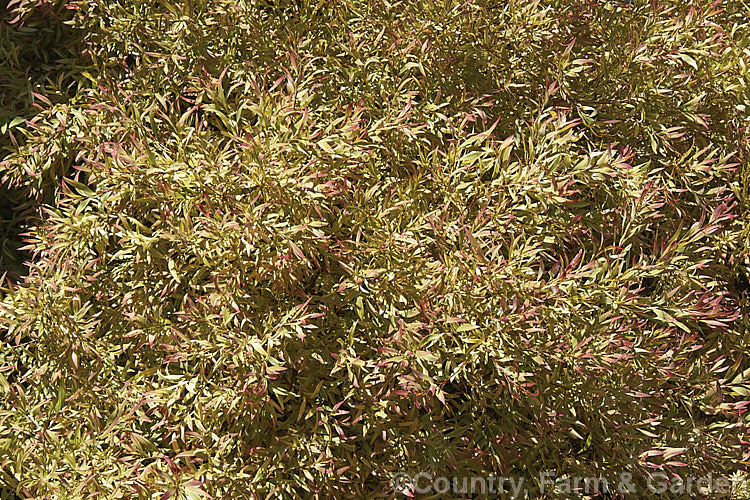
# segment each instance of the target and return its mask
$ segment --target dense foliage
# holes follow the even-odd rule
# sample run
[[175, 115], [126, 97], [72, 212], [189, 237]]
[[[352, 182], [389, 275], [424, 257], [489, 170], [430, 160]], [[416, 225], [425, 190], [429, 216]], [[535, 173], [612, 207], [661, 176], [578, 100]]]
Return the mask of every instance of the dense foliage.
[[750, 361], [748, 357], [748, 121], [750, 117], [750, 7], [739, 1], [438, 0], [329, 0], [267, 1], [11, 0], [0, 13], [0, 179], [2, 187], [0, 346], [0, 481], [8, 498], [260, 498], [401, 496], [388, 485], [392, 473], [425, 471], [444, 476], [523, 475], [531, 486], [542, 470], [577, 476], [616, 476], [627, 470], [641, 485], [650, 473], [739, 476], [750, 466]]

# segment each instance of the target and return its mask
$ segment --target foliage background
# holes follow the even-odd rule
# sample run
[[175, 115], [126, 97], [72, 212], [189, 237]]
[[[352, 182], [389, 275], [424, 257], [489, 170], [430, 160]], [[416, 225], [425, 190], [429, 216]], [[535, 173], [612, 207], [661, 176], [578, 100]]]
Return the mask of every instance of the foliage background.
[[0, 321], [0, 478], [8, 498], [138, 498], [393, 497], [391, 473], [428, 471], [437, 476], [524, 476], [528, 482], [553, 469], [558, 477], [632, 474], [642, 486], [649, 473], [739, 476], [748, 468], [748, 199], [749, 7], [741, 1], [592, 2], [580, 0], [528, 1], [243, 1], [13, 0], [3, 10], [0, 25], [0, 158], [3, 281]]

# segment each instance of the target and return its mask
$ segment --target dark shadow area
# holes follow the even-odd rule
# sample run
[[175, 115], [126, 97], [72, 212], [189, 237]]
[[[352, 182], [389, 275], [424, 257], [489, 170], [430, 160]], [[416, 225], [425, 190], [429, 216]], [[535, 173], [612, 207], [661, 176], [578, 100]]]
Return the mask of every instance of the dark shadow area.
[[[64, 22], [71, 19], [74, 13], [64, 1], [40, 1], [31, 6], [15, 6], [8, 9], [8, 2], [0, 2], [0, 277], [4, 276], [1, 288], [21, 281], [29, 272], [30, 252], [20, 250], [25, 244], [22, 237], [39, 208], [38, 202], [33, 202], [30, 193], [31, 179], [26, 179], [9, 169], [5, 160], [23, 145], [26, 122], [39, 112], [41, 106], [66, 102], [76, 93], [78, 70], [73, 66], [81, 50], [76, 50], [80, 36]], [[42, 95], [47, 102], [41, 102], [34, 94]]]
[[30, 252], [19, 249], [24, 246], [21, 234], [24, 230], [25, 219], [24, 212], [19, 203], [20, 194], [18, 189], [9, 189], [4, 186], [0, 186], [0, 271], [6, 274], [6, 280], [15, 284], [28, 274], [28, 263], [31, 257]]

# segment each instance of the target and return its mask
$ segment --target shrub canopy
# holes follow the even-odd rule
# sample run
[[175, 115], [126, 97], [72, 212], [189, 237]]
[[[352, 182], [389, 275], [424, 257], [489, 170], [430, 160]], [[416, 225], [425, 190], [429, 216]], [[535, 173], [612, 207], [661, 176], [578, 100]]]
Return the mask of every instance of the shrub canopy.
[[747, 438], [750, 366], [748, 358], [748, 148], [750, 35], [743, 1], [594, 2], [579, 0], [238, 1], [12, 0], [0, 20], [0, 180], [3, 186], [0, 329], [0, 482], [17, 498], [140, 498], [393, 497], [391, 474], [429, 472], [436, 476], [519, 476], [538, 488], [540, 474], [617, 477], [627, 471], [642, 486], [650, 473], [742, 477], [750, 462]]

